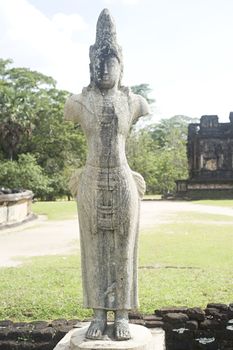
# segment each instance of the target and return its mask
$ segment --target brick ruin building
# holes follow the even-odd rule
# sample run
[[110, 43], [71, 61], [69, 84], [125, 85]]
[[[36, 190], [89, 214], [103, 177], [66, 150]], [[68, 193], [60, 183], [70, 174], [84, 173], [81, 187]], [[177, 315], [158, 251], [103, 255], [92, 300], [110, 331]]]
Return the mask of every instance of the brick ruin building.
[[208, 115], [202, 116], [199, 123], [193, 123], [189, 124], [188, 133], [187, 151], [189, 170], [189, 180], [176, 180], [177, 188], [176, 196], [194, 199], [203, 198], [233, 198], [233, 112], [231, 112], [229, 117], [231, 122], [225, 123], [219, 123], [217, 115]]

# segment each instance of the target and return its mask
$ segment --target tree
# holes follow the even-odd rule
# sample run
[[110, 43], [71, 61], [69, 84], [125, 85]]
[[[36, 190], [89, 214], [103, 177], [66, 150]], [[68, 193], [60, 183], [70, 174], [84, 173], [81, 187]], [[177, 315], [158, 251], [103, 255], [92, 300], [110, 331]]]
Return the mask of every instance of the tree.
[[131, 89], [133, 93], [138, 94], [142, 96], [146, 99], [149, 104], [151, 104], [155, 102], [155, 99], [149, 98], [149, 96], [148, 96], [152, 91], [152, 90], [149, 86], [149, 84], [146, 84], [144, 83], [142, 84], [131, 86]]
[[132, 132], [128, 140], [127, 151], [129, 163], [133, 170], [140, 172], [144, 177], [147, 184], [147, 193], [161, 193], [165, 194], [174, 191], [175, 187], [175, 180], [185, 178], [188, 176], [186, 148], [188, 126], [189, 122], [194, 122], [197, 120], [184, 116], [175, 116], [169, 119], [163, 119], [158, 123], [147, 126], [139, 130], [135, 129]]
[[43, 170], [37, 163], [35, 157], [29, 154], [20, 154], [18, 161], [13, 161], [7, 160], [0, 162], [0, 183], [2, 187], [20, 189], [25, 189], [32, 190], [36, 197], [45, 197], [52, 190], [49, 184], [49, 178], [44, 174]]
[[57, 197], [63, 196], [65, 195], [70, 196], [67, 175], [74, 167], [80, 167], [84, 164], [86, 157], [86, 142], [82, 131], [79, 125], [74, 125], [73, 123], [64, 121], [63, 113], [64, 109], [64, 104], [68, 93], [54, 89], [49, 91], [49, 101], [45, 101], [44, 105], [46, 108], [39, 113], [39, 117], [36, 122], [32, 135], [28, 149], [32, 153], [37, 155], [38, 163], [44, 170], [51, 180], [50, 186], [54, 189], [50, 193], [48, 197], [49, 200], [53, 200]]
[[127, 157], [130, 167], [135, 171], [139, 172], [143, 177], [146, 183], [146, 188], [147, 193], [155, 193], [158, 184], [157, 181], [157, 177], [155, 176], [157, 167], [156, 149], [156, 145], [155, 145], [151, 136], [147, 128], [142, 129], [133, 129], [130, 134], [127, 140], [126, 149]]
[[52, 78], [26, 68], [11, 68], [7, 67], [13, 62], [10, 60], [4, 60], [0, 59], [0, 129], [0, 145], [8, 160], [17, 159], [17, 155], [24, 138], [26, 139], [32, 131], [34, 122], [37, 116], [38, 110], [40, 106], [39, 102], [42, 95], [46, 93], [48, 89], [55, 86], [55, 82]]
[[23, 68], [14, 68], [8, 67], [12, 64], [12, 60], [0, 60], [0, 159], [18, 160], [21, 154], [29, 153], [34, 155], [38, 165], [43, 168], [44, 172], [50, 179], [50, 191], [48, 195], [48, 199], [54, 198], [70, 193], [66, 184], [65, 186], [67, 174], [74, 164], [79, 167], [85, 162], [86, 154], [86, 144], [83, 133], [79, 126], [64, 121], [63, 116], [64, 104], [69, 94], [67, 91], [56, 89], [56, 83], [53, 79], [38, 72]]

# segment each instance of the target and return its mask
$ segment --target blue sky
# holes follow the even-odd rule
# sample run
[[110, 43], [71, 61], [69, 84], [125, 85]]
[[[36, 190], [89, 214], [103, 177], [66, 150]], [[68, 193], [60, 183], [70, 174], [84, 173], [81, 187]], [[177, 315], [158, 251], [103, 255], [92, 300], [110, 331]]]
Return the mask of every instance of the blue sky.
[[221, 121], [228, 121], [229, 112], [233, 110], [233, 47], [232, 43], [233, 31], [233, 0], [67, 0], [0, 0], [0, 49], [2, 58], [12, 58], [17, 66], [22, 66], [37, 70], [54, 77], [58, 83], [58, 87], [78, 94], [89, 82], [89, 61], [88, 54], [89, 46], [94, 43], [96, 22], [99, 14], [103, 8], [108, 7], [116, 21], [119, 44], [123, 47], [124, 63], [124, 72], [123, 85], [133, 85], [147, 82], [153, 90], [151, 97], [156, 98], [156, 107], [154, 113], [154, 120], [179, 114], [198, 118], [205, 114], [218, 114]]

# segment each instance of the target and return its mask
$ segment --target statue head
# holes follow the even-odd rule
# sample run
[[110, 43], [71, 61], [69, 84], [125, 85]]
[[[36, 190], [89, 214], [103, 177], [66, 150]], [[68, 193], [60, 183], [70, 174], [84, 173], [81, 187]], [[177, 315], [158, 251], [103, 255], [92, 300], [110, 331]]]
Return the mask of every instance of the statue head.
[[90, 46], [89, 57], [90, 55], [90, 69], [91, 85], [95, 85], [101, 89], [110, 89], [116, 86], [120, 86], [121, 79], [123, 70], [122, 55], [121, 47], [117, 44], [116, 35], [116, 31], [114, 22], [108, 10], [104, 9], [101, 13], [98, 19], [96, 33], [96, 40], [94, 45]]

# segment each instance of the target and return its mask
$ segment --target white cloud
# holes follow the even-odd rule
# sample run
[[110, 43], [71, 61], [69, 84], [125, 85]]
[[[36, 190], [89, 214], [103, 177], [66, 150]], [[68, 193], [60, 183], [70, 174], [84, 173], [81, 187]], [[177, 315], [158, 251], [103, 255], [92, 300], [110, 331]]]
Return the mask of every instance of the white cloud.
[[123, 0], [121, 1], [125, 4], [134, 5], [139, 4], [137, 3], [144, 1], [142, 0]]
[[75, 32], [83, 31], [87, 29], [88, 27], [86, 23], [83, 19], [79, 14], [76, 14], [66, 15], [62, 13], [58, 13], [53, 16], [52, 21], [55, 26], [59, 31], [64, 33], [70, 36]]
[[[51, 20], [44, 15], [26, 0], [0, 0], [0, 45], [1, 57], [6, 58], [12, 58], [16, 65], [26, 66], [52, 76], [59, 81], [59, 85], [67, 89], [72, 89], [77, 92], [82, 86], [88, 84], [88, 48], [82, 44], [72, 40], [72, 33], [78, 32], [86, 30], [87, 26], [85, 22], [79, 14], [74, 14], [69, 16], [61, 13], [55, 15]], [[76, 67], [77, 71], [72, 70]]]
[[109, 5], [117, 3], [119, 3], [119, 2], [123, 4], [124, 5], [136, 5], [143, 1], [144, 0], [104, 0], [105, 4]]

